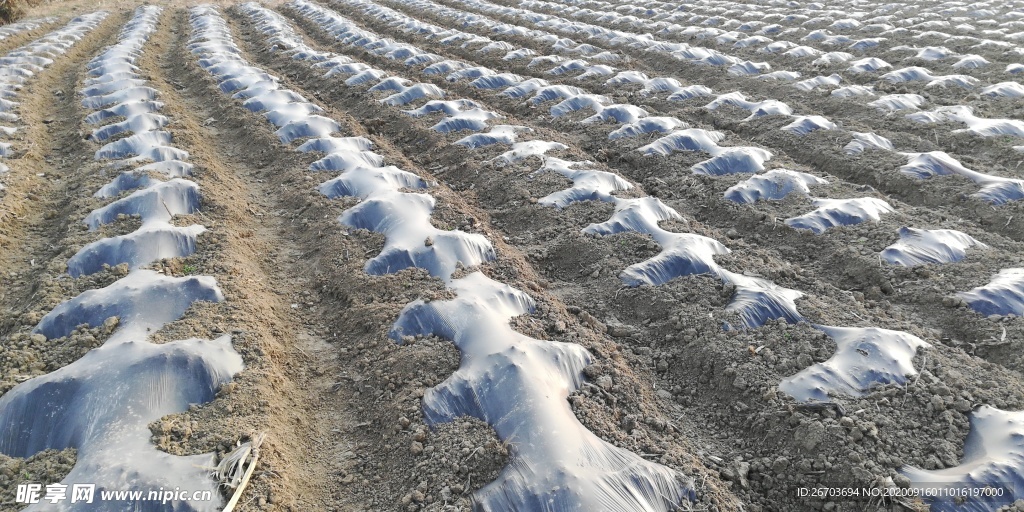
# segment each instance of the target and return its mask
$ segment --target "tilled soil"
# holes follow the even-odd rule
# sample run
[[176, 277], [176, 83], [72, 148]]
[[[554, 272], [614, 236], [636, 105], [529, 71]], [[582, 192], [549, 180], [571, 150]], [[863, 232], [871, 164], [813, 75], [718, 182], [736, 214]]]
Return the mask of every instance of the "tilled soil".
[[[842, 153], [851, 136], [826, 130], [801, 137], [778, 130], [788, 119], [772, 115], [749, 121], [741, 108], [704, 109], [702, 99], [676, 103], [593, 81], [545, 76], [550, 82], [574, 85], [727, 135], [721, 145], [763, 147], [776, 154], [767, 167], [816, 172], [831, 182], [813, 190], [819, 198], [876, 197], [897, 209], [879, 221], [838, 228], [820, 236], [790, 228], [781, 221], [812, 209], [806, 197], [740, 206], [721, 197], [736, 176], [695, 176], [689, 168], [709, 156], [688, 151], [665, 157], [645, 157], [633, 150], [657, 137], [608, 141], [609, 124], [579, 125], [579, 113], [554, 120], [545, 106], [535, 107], [437, 76], [428, 78], [399, 62], [343, 44], [288, 5], [275, 5], [311, 47], [355, 58], [392, 74], [438, 85], [452, 98], [468, 98], [504, 116], [500, 123], [530, 127], [531, 137], [566, 144], [559, 158], [591, 161], [595, 169], [617, 173], [635, 186], [619, 197], [654, 196], [683, 215], [661, 227], [715, 238], [734, 251], [715, 259], [724, 268], [806, 293], [797, 303], [806, 321], [792, 324], [779, 320], [750, 330], [723, 330], [737, 318], [723, 311], [735, 290], [707, 274], [681, 277], [659, 286], [624, 287], [621, 269], [659, 254], [650, 236], [631, 233], [594, 237], [579, 230], [609, 218], [613, 205], [589, 200], [555, 210], [536, 201], [571, 184], [553, 173], [534, 174], [540, 160], [495, 165], [505, 145], [472, 150], [452, 144], [466, 133], [440, 134], [430, 129], [437, 118], [414, 119], [374, 100], [381, 98], [272, 48], [247, 14], [229, 1], [218, 4], [246, 60], [280, 78], [280, 84], [310, 100], [342, 126], [342, 136], [366, 136], [386, 162], [434, 183], [433, 226], [486, 235], [498, 256], [478, 270], [529, 295], [537, 302], [536, 313], [512, 320], [513, 329], [532, 338], [577, 343], [594, 355], [583, 386], [567, 398], [578, 420], [601, 439], [694, 479], [697, 511], [927, 510], [925, 503], [798, 499], [797, 489], [815, 486], [907, 485], [904, 466], [938, 469], [960, 465], [975, 406], [1024, 409], [1024, 323], [1015, 315], [983, 317], [952, 295], [986, 283], [999, 269], [1022, 266], [1024, 215], [1020, 202], [994, 207], [970, 196], [978, 187], [957, 176], [918, 182], [898, 173], [905, 160], [886, 152]], [[204, 224], [195, 253], [146, 265], [167, 276], [213, 275], [226, 296], [222, 303], [195, 303], [183, 317], [150, 334], [152, 343], [229, 334], [246, 367], [211, 400], [149, 424], [152, 444], [171, 455], [226, 454], [259, 433], [267, 434], [258, 467], [235, 510], [471, 510], [471, 494], [493, 481], [512, 459], [515, 441], [501, 440], [488, 423], [469, 416], [431, 428], [423, 416], [421, 398], [460, 367], [460, 351], [440, 336], [390, 340], [389, 329], [407, 303], [452, 299], [442, 280], [416, 268], [370, 276], [363, 267], [384, 245], [383, 235], [339, 225], [338, 216], [358, 202], [355, 198], [327, 199], [316, 188], [327, 176], [307, 169], [317, 157], [280, 142], [269, 123], [223, 93], [186, 46], [191, 35], [187, 6], [169, 1], [137, 65], [160, 97], [176, 147], [188, 151], [202, 195], [202, 211], [173, 219], [176, 225]], [[91, 195], [116, 174], [94, 156], [79, 96], [89, 59], [114, 40], [135, 6], [70, 2], [33, 11], [62, 16], [58, 22], [0, 41], [0, 54], [12, 50], [81, 12], [105, 7], [113, 13], [20, 92], [21, 125], [0, 203], [0, 397], [22, 382], [58, 370], [103, 344], [119, 324], [83, 325], [64, 338], [49, 339], [31, 330], [51, 309], [87, 290], [103, 288], [128, 274], [127, 264], [75, 279], [66, 274], [66, 260], [89, 242], [134, 231], [141, 222], [128, 216], [92, 232], [81, 219], [106, 202]], [[906, 151], [947, 151], [975, 170], [1020, 177], [1009, 143], [949, 133], [949, 127], [886, 118], [863, 104], [810, 95], [770, 82], [743, 79], [623, 48], [630, 59], [616, 66], [728, 91], [741, 88], [841, 122], [846, 130], [878, 132]], [[903, 385], [888, 385], [823, 406], [797, 403], [777, 389], [781, 380], [832, 356], [837, 345], [812, 324], [886, 328], [910, 333], [931, 344], [913, 359], [918, 373]], [[991, 247], [955, 264], [907, 268], [884, 264], [878, 255], [904, 226], [963, 230]], [[18, 483], [58, 483], [76, 463], [75, 449], [45, 451], [24, 459], [0, 455], [0, 510], [19, 510], [12, 497]], [[539, 70], [396, 30], [386, 21], [325, 2], [370, 30], [445, 56], [531, 77]], [[381, 3], [440, 25], [445, 19], [386, 0]], [[507, 37], [514, 44], [547, 54], [548, 46], [525, 38]], [[942, 90], [928, 100], [953, 105], [963, 98]], [[1019, 105], [978, 112], [1019, 118]]]

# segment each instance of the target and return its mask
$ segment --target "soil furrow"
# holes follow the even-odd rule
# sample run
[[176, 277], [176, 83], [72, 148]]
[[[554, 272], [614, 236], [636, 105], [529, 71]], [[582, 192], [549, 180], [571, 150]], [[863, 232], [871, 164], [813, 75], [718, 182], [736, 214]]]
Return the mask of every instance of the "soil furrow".
[[[161, 91], [162, 112], [172, 119], [176, 146], [188, 151], [196, 169], [192, 179], [201, 186], [203, 206], [195, 221], [205, 225], [209, 231], [201, 236], [196, 254], [162, 262], [155, 266], [173, 274], [197, 273], [215, 276], [227, 299], [188, 316], [188, 323], [209, 330], [208, 336], [231, 332], [235, 347], [243, 357], [246, 368], [216, 400], [198, 409], [168, 417], [153, 426], [154, 440], [162, 449], [179, 454], [230, 450], [235, 442], [259, 432], [267, 433], [260, 464], [243, 499], [239, 510], [262, 509], [268, 502], [303, 509], [325, 503], [317, 489], [330, 490], [321, 473], [309, 471], [307, 465], [292, 462], [314, 459], [316, 451], [300, 452], [293, 439], [314, 439], [325, 453], [332, 452], [331, 433], [322, 429], [316, 404], [332, 399], [321, 386], [312, 385], [309, 375], [322, 375], [335, 370], [332, 359], [323, 357], [322, 334], [313, 330], [305, 315], [290, 308], [310, 279], [294, 262], [298, 258], [294, 240], [278, 237], [282, 218], [269, 213], [261, 184], [241, 171], [258, 165], [272, 168], [279, 164], [261, 153], [239, 151], [244, 142], [208, 119], [219, 117], [218, 104], [210, 101], [210, 93], [191, 67], [184, 45], [189, 33], [185, 9], [166, 11], [140, 66]], [[240, 159], [241, 154], [251, 156], [251, 160]]]

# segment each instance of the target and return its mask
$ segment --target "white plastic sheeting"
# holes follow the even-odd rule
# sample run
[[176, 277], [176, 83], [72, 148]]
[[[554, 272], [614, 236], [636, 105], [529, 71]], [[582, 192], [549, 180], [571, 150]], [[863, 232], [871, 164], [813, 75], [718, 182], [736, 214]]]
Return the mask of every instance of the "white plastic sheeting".
[[978, 69], [986, 66], [990, 64], [988, 60], [979, 55], [967, 55], [960, 58], [957, 62], [952, 65], [952, 68], [957, 69]]
[[513, 125], [493, 125], [487, 133], [478, 133], [466, 136], [454, 142], [454, 144], [463, 146], [473, 149], [496, 144], [504, 144], [508, 145], [516, 142], [518, 134], [531, 131], [533, 130], [525, 126]]
[[732, 65], [727, 70], [728, 74], [739, 76], [760, 75], [758, 74], [767, 73], [772, 67], [766, 62], [761, 62], [757, 63], [749, 61], [744, 61]]
[[847, 70], [848, 72], [855, 73], [864, 73], [877, 71], [883, 69], [893, 67], [889, 63], [881, 59], [874, 57], [869, 57], [849, 62], [851, 63]]
[[0, 27], [0, 41], [4, 40], [14, 35], [39, 28], [45, 25], [51, 24], [57, 21], [57, 17], [52, 17], [35, 18], [21, 21], [14, 23], [10, 23]]
[[[200, 276], [173, 278], [146, 270], [136, 270], [105, 288], [87, 291], [61, 304], [44, 316], [34, 331], [50, 338], [67, 336], [79, 325], [100, 326], [109, 317], [119, 317], [119, 325], [103, 345], [86, 353], [82, 358], [56, 371], [25, 381], [0, 397], [0, 426], [6, 434], [0, 437], [0, 453], [25, 458], [46, 449], [77, 448], [77, 463], [61, 484], [94, 483], [101, 490], [149, 489], [178, 487], [211, 492], [213, 499], [207, 502], [157, 502], [113, 500], [102, 503], [98, 510], [174, 510], [217, 511], [223, 506], [218, 487], [205, 468], [213, 465], [214, 453], [182, 457], [164, 453], [151, 444], [148, 424], [166, 415], [185, 411], [192, 405], [212, 401], [219, 387], [242, 369], [242, 359], [231, 346], [230, 335], [213, 340], [190, 339], [158, 344], [147, 342], [148, 334], [177, 319], [196, 301], [219, 301], [224, 298], [212, 277]], [[67, 501], [57, 508], [47, 505], [32, 506], [26, 510], [68, 510], [74, 508]]]
[[815, 198], [813, 202], [816, 209], [803, 215], [789, 218], [784, 221], [787, 225], [797, 229], [808, 229], [815, 233], [820, 234], [833, 227], [859, 224], [863, 222], [880, 220], [880, 215], [894, 211], [888, 203], [880, 199], [868, 197], [861, 198], [841, 199]]
[[[1002, 508], [1024, 497], [1024, 423], [1024, 412], [1005, 411], [984, 404], [970, 413], [970, 431], [964, 443], [964, 455], [959, 465], [942, 469], [930, 470], [906, 466], [901, 471], [911, 482], [912, 487], [924, 489], [949, 489], [949, 497], [936, 497], [928, 502], [931, 510], [939, 512], [982, 512]], [[956, 499], [954, 495], [974, 490], [981, 491], [969, 500]], [[997, 489], [1003, 492], [990, 492]]]
[[831, 395], [862, 396], [873, 387], [889, 384], [901, 384], [907, 382], [907, 377], [917, 375], [912, 360], [918, 349], [931, 346], [919, 338], [908, 333], [878, 328], [820, 326], [814, 326], [836, 341], [837, 349], [833, 356], [826, 361], [811, 366], [790, 377], [784, 378], [779, 385], [779, 389], [800, 402], [817, 401], [829, 401]]
[[837, 74], [833, 74], [828, 76], [818, 76], [795, 83], [794, 87], [804, 91], [810, 91], [820, 87], [826, 87], [837, 86], [842, 82], [842, 78]]
[[[616, 204], [616, 213], [609, 222], [589, 227], [584, 231], [601, 232], [602, 226], [611, 230], [616, 226], [630, 226], [645, 231], [650, 229], [644, 215], [669, 218], [676, 214], [659, 202], [652, 203], [649, 197], [636, 200], [614, 198], [611, 193], [622, 186], [614, 175], [590, 169], [580, 168], [586, 162], [572, 162], [548, 157], [540, 170], [554, 170], [573, 180], [573, 186], [566, 190], [554, 193], [540, 200], [543, 205], [564, 206], [574, 201], [595, 199], [610, 201]], [[720, 275], [727, 280], [739, 283], [737, 299], [731, 308], [740, 315], [744, 326], [758, 326], [769, 318], [784, 318], [796, 322], [799, 318], [791, 302], [801, 294], [780, 288], [763, 281], [722, 271]], [[631, 118], [641, 113], [635, 109], [604, 104], [604, 98], [588, 95], [584, 90], [568, 86], [550, 86], [542, 81], [534, 79], [505, 90], [504, 95], [521, 97], [533, 91], [534, 96], [530, 101], [536, 104], [557, 99], [563, 101], [551, 111], [557, 115], [583, 107], [599, 112], [589, 120], [623, 120], [618, 111], [625, 111]], [[631, 267], [623, 273], [623, 278], [638, 284], [644, 279], [663, 282], [676, 276], [707, 271], [710, 267], [700, 262], [700, 253], [685, 254], [694, 250], [689, 240], [678, 240], [670, 236], [665, 241], [672, 247], [663, 247], [663, 253], [654, 259]], [[755, 158], [752, 164], [743, 164], [750, 158], [737, 148], [724, 148], [716, 159], [702, 165], [705, 169], [734, 169], [738, 167], [762, 169], [763, 160], [771, 155], [754, 147]], [[547, 147], [533, 146], [537, 151], [528, 151], [525, 146], [537, 141], [515, 145], [513, 150], [498, 158], [506, 163], [518, 157], [539, 156]], [[461, 142], [475, 144], [479, 141], [494, 142], [478, 133]], [[682, 88], [670, 83], [664, 89], [677, 91]], [[602, 115], [605, 109], [612, 109], [613, 114]], [[570, 62], [565, 68], [583, 65]], [[698, 95], [709, 91], [704, 90], [693, 89]], [[643, 123], [642, 116], [630, 124]], [[633, 279], [630, 274], [638, 274], [642, 280]], [[383, 10], [372, 10], [367, 12], [379, 13]]]
[[[690, 15], [661, 10], [657, 4], [638, 7], [622, 5], [618, 12], [602, 11], [593, 7], [607, 4], [601, 2], [582, 5], [572, 2], [556, 3], [532, 0], [520, 3], [518, 8], [492, 4], [482, 0], [457, 0], [461, 3], [490, 14], [509, 16], [524, 20], [536, 26], [545, 26], [562, 31], [577, 32], [583, 36], [630, 45], [635, 48], [646, 48], [652, 51], [691, 50], [688, 45], [662, 44], [649, 34], [673, 32], [684, 35], [711, 38], [720, 34], [718, 42], [731, 43], [744, 40], [744, 34], [717, 30], [689, 31], [681, 26], [668, 23], [654, 16], [671, 15], [670, 22]], [[886, 138], [873, 134], [863, 134], [863, 138], [856, 138], [847, 148], [852, 153], [858, 153], [868, 146], [893, 152], [893, 145]], [[642, 29], [648, 40], [646, 44], [635, 34], [583, 23], [576, 20], [589, 18], [602, 23], [617, 23]], [[930, 86], [954, 86], [969, 87], [975, 84], [973, 79], [957, 75], [933, 77]], [[921, 105], [912, 98], [888, 97], [879, 104], [888, 110], [913, 109]], [[955, 55], [946, 49], [936, 47], [914, 48], [922, 59], [948, 58]], [[824, 44], [851, 43], [852, 39], [833, 35], [824, 30], [805, 39], [818, 41]], [[863, 30], [901, 34], [907, 29], [898, 29], [885, 23], [864, 24]], [[836, 52], [814, 63], [821, 65], [831, 65], [850, 59], [853, 55]], [[850, 47], [859, 51], [873, 47], [886, 38], [861, 39]], [[834, 96], [873, 95], [870, 88], [854, 86]], [[738, 22], [720, 17], [707, 17], [706, 24], [720, 24], [724, 22], [731, 28]], [[567, 18], [534, 12], [527, 9], [542, 9], [545, 13], [554, 12], [564, 14]], [[924, 32], [921, 37], [945, 37], [939, 32]], [[771, 51], [780, 51], [789, 47], [785, 42], [780, 42]], [[833, 23], [832, 27], [845, 28], [855, 25], [847, 23]], [[732, 65], [738, 63], [727, 58], [720, 61]], [[742, 26], [756, 27], [758, 22], [750, 22]], [[641, 19], [645, 16], [660, 20], [656, 22]], [[778, 33], [781, 29], [777, 28], [770, 32], [766, 29], [765, 34]], [[942, 26], [919, 23], [921, 27]], [[695, 16], [690, 21], [704, 18]], [[804, 16], [793, 20], [808, 19]], [[869, 60], [869, 67], [876, 67]], [[820, 8], [815, 3], [812, 8]], [[695, 6], [687, 6], [688, 11]], [[874, 69], [888, 66], [884, 64]]]
[[721, 95], [704, 107], [710, 110], [715, 110], [723, 106], [728, 105], [739, 107], [750, 112], [751, 114], [748, 120], [767, 115], [778, 115], [789, 116], [793, 114], [792, 108], [780, 101], [772, 99], [757, 101], [748, 100], [744, 94], [738, 91]]
[[809, 174], [785, 169], [775, 169], [765, 173], [756, 175], [727, 189], [724, 194], [725, 198], [735, 202], [748, 204], [763, 200], [781, 200], [791, 194], [809, 195], [811, 186], [827, 184], [825, 180]]
[[652, 133], [668, 133], [678, 129], [684, 129], [689, 127], [688, 124], [676, 118], [672, 117], [653, 116], [639, 119], [634, 122], [625, 124], [621, 127], [609, 133], [608, 139], [612, 140], [617, 139], [638, 137], [645, 134]]
[[104, 266], [114, 266], [125, 263], [131, 268], [137, 268], [162, 259], [186, 256], [195, 252], [197, 237], [206, 231], [205, 227], [198, 225], [180, 227], [146, 225], [129, 234], [107, 238], [88, 244], [78, 251], [68, 262], [68, 272], [72, 275], [86, 275], [103, 270]]
[[693, 498], [693, 482], [660, 465], [646, 461], [632, 453], [606, 443], [581, 425], [567, 402], [568, 395], [578, 389], [583, 381], [582, 369], [592, 361], [592, 356], [579, 345], [533, 339], [516, 331], [508, 324], [512, 318], [534, 312], [534, 301], [525, 293], [493, 280], [478, 272], [449, 283], [456, 299], [429, 302], [417, 301], [403, 309], [390, 335], [397, 340], [410, 335], [436, 335], [452, 341], [462, 354], [460, 368], [449, 378], [423, 395], [423, 409], [426, 422], [433, 425], [469, 415], [493, 425], [499, 438], [516, 440], [509, 444], [510, 462], [496, 479], [473, 494], [474, 505], [485, 510], [544, 510], [589, 511], [593, 510], [644, 511], [673, 510], [680, 501]]
[[[433, 275], [447, 280], [460, 265], [473, 266], [495, 258], [493, 247], [482, 235], [437, 229], [429, 221], [435, 205], [433, 197], [426, 194], [403, 192], [404, 187], [423, 184], [389, 168], [382, 168], [383, 160], [369, 150], [369, 142], [332, 137], [341, 127], [335, 120], [310, 113], [287, 121], [279, 130], [294, 127], [287, 137], [281, 137], [283, 144], [300, 138], [309, 139], [298, 151], [326, 151], [328, 155], [311, 165], [311, 170], [340, 171], [339, 179], [328, 181], [320, 190], [327, 195], [348, 193], [360, 198], [361, 202], [345, 211], [338, 220], [345, 225], [377, 232], [385, 235], [385, 244], [380, 254], [366, 262], [365, 269], [370, 274], [394, 273], [410, 267], [424, 268]], [[265, 73], [241, 59], [223, 19], [211, 7], [193, 10], [192, 23], [195, 33], [188, 48], [200, 57], [200, 65], [222, 82], [248, 75], [261, 76]], [[316, 61], [321, 59], [302, 42], [282, 17], [255, 4], [244, 4], [243, 9], [255, 16], [262, 31], [275, 34], [275, 48]], [[299, 95], [273, 82], [269, 85], [253, 82], [254, 94], [242, 104], [246, 108], [271, 112], [309, 103]], [[406, 87], [404, 80], [384, 80], [386, 90]], [[369, 33], [362, 32], [361, 37], [370, 44]], [[312, 112], [320, 109], [314, 106], [304, 110]], [[267, 116], [269, 121], [274, 122], [273, 116]]]
[[659, 254], [650, 259], [630, 266], [619, 275], [627, 285], [660, 285], [680, 276], [709, 273], [736, 286], [736, 291], [725, 311], [737, 314], [743, 328], [756, 328], [771, 319], [782, 318], [794, 323], [802, 319], [796, 310], [794, 301], [803, 295], [799, 292], [779, 287], [768, 281], [733, 273], [719, 267], [712, 258], [716, 255], [728, 253], [728, 249], [716, 240], [695, 234], [670, 232], [660, 227], [659, 221], [683, 218], [674, 210], [654, 197], [622, 198], [614, 196], [614, 192], [631, 188], [631, 184], [611, 173], [585, 168], [592, 162], [573, 162], [545, 155], [546, 151], [567, 149], [563, 144], [543, 141], [532, 141], [515, 144], [512, 149], [494, 160], [506, 164], [521, 161], [533, 157], [541, 158], [543, 164], [537, 172], [556, 172], [573, 181], [573, 186], [540, 199], [538, 203], [561, 208], [578, 201], [594, 200], [612, 203], [616, 209], [609, 220], [583, 228], [584, 233], [606, 236], [624, 232], [634, 232], [651, 235], [661, 247]]
[[894, 146], [890, 140], [882, 136], [873, 133], [859, 132], [850, 132], [854, 139], [844, 147], [844, 151], [848, 154], [858, 154], [867, 149], [875, 149], [889, 151], [894, 151]]
[[795, 46], [783, 52], [783, 55], [788, 57], [797, 58], [817, 57], [824, 52], [808, 46]]
[[854, 55], [846, 52], [840, 52], [828, 52], [823, 54], [812, 62], [812, 65], [825, 67], [847, 62], [854, 58]]
[[983, 88], [980, 94], [984, 96], [996, 98], [1024, 98], [1024, 86], [1017, 82], [1002, 82]]
[[900, 240], [883, 250], [879, 256], [888, 263], [905, 266], [913, 266], [927, 264], [942, 264], [960, 261], [966, 257], [967, 249], [974, 247], [981, 249], [987, 248], [987, 245], [960, 231], [946, 229], [928, 230], [904, 227], [899, 230]]
[[907, 93], [909, 94], [893, 94], [882, 96], [878, 99], [868, 103], [868, 105], [874, 107], [883, 112], [895, 112], [905, 110], [918, 110], [920, 106], [925, 103], [925, 98], [921, 95]]
[[1002, 135], [1024, 138], [1024, 121], [1013, 119], [997, 119], [977, 117], [974, 113], [972, 107], [963, 105], [938, 107], [932, 110], [908, 115], [907, 117], [916, 121], [924, 123], [932, 123], [948, 121], [965, 124], [967, 128], [956, 130], [952, 133], [968, 132], [983, 137], [1004, 136]]
[[875, 96], [874, 89], [870, 86], [850, 85], [833, 90], [830, 94], [832, 97], [839, 98], [850, 98], [860, 96]]
[[[739, 316], [740, 327], [750, 329], [760, 327], [770, 320], [784, 320], [788, 323], [796, 323], [805, 320], [797, 310], [795, 301], [804, 296], [803, 292], [782, 287], [764, 279], [739, 274], [722, 269], [719, 274], [723, 282], [734, 286], [735, 290], [729, 304], [725, 308], [726, 312]], [[727, 322], [723, 327], [727, 330], [737, 328]]]
[[802, 136], [818, 130], [835, 130], [839, 128], [836, 124], [821, 116], [795, 116], [795, 120], [791, 123], [782, 127], [781, 130]]
[[926, 87], [935, 87], [958, 86], [967, 89], [972, 89], [981, 82], [978, 79], [964, 75], [933, 75], [928, 69], [920, 67], [908, 67], [892, 71], [881, 76], [881, 79], [885, 80], [891, 83], [900, 83], [918, 81], [926, 82]]
[[[129, 234], [97, 240], [80, 249], [68, 262], [68, 271], [73, 276], [90, 274], [125, 262], [132, 270], [164, 258], [187, 256], [195, 252], [197, 237], [206, 230], [200, 225], [178, 227], [170, 224], [174, 215], [195, 213], [199, 208], [199, 189], [196, 183], [180, 178], [191, 174], [188, 153], [172, 146], [172, 134], [164, 129], [171, 120], [157, 113], [163, 106], [158, 100], [159, 92], [137, 73], [136, 61], [141, 56], [142, 48], [154, 30], [160, 10], [156, 8], [139, 9], [122, 31], [116, 43], [99, 54], [87, 64], [88, 77], [81, 91], [83, 107], [96, 110], [85, 118], [88, 123], [99, 125], [114, 117], [124, 116], [126, 120], [99, 126], [94, 129], [89, 138], [102, 143], [116, 136], [129, 135], [107, 143], [95, 152], [96, 160], [114, 160], [113, 168], [138, 163], [144, 165], [121, 173], [96, 193], [97, 197], [112, 198], [132, 189], [138, 190], [91, 212], [83, 221], [92, 229], [114, 221], [119, 214], [140, 215], [143, 226]], [[160, 174], [173, 179], [165, 182], [149, 176], [148, 172]]]
[[549, 171], [558, 173], [573, 182], [572, 186], [566, 189], [552, 193], [538, 200], [538, 204], [563, 208], [575, 202], [592, 200], [617, 203], [620, 199], [613, 196], [614, 192], [632, 189], [632, 185], [617, 175], [609, 172], [591, 169], [578, 169], [577, 167], [590, 165], [592, 162], [574, 162], [551, 157], [545, 157], [543, 166], [537, 172]]
[[801, 77], [800, 72], [790, 71], [775, 71], [773, 72], [758, 76], [758, 80], [776, 80], [780, 82], [792, 82]]
[[988, 284], [963, 292], [956, 294], [966, 301], [971, 308], [984, 315], [1009, 315], [1024, 316], [1024, 268], [1010, 268], [1001, 270]]
[[900, 153], [908, 157], [908, 163], [900, 168], [900, 172], [919, 179], [927, 179], [935, 176], [952, 175], [962, 176], [981, 186], [980, 190], [972, 195], [990, 203], [997, 205], [1024, 199], [1024, 180], [995, 176], [968, 169], [963, 164], [944, 152], [936, 151], [921, 153]]
[[694, 165], [691, 169], [695, 174], [714, 175], [721, 175], [735, 173], [756, 173], [764, 170], [764, 163], [772, 158], [773, 154], [769, 151], [762, 148], [750, 147], [724, 147], [717, 144], [726, 137], [720, 132], [691, 128], [674, 131], [636, 150], [648, 155], [659, 155], [666, 156], [678, 151], [699, 151], [709, 153], [712, 158]]
[[494, 158], [491, 162], [496, 162], [502, 165], [522, 161], [532, 157], [537, 157], [543, 160], [544, 156], [547, 151], [559, 151], [568, 149], [567, 145], [557, 142], [538, 140], [516, 143], [512, 144], [511, 149]]

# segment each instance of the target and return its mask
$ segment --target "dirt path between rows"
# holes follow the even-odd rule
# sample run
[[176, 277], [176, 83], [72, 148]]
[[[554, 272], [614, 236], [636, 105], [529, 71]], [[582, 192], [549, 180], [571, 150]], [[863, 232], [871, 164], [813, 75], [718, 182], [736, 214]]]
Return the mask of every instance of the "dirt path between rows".
[[[190, 60], [191, 54], [183, 47], [190, 34], [186, 10], [178, 9], [165, 13], [149, 46], [152, 56], [144, 67], [162, 87], [165, 113], [175, 120], [175, 140], [188, 151], [199, 168], [195, 178], [203, 193], [203, 219], [212, 232], [202, 237], [203, 247], [217, 246], [187, 259], [196, 261], [199, 272], [215, 275], [233, 309], [224, 330], [242, 331], [235, 341], [246, 358], [247, 369], [238, 377], [234, 391], [200, 411], [172, 421], [195, 422], [212, 437], [229, 438], [260, 430], [268, 432], [265, 457], [243, 502], [242, 510], [262, 509], [268, 503], [298, 510], [328, 509], [339, 488], [331, 470], [344, 451], [351, 449], [341, 434], [351, 429], [355, 418], [351, 405], [331, 389], [335, 375], [342, 373], [335, 349], [326, 343], [319, 313], [330, 309], [332, 301], [318, 292], [307, 257], [311, 249], [305, 230], [296, 229], [288, 200], [298, 193], [281, 193], [279, 177], [295, 170], [298, 159], [274, 150], [272, 140], [239, 126], [226, 97], [217, 96]], [[182, 439], [189, 449], [202, 448], [194, 440]]]

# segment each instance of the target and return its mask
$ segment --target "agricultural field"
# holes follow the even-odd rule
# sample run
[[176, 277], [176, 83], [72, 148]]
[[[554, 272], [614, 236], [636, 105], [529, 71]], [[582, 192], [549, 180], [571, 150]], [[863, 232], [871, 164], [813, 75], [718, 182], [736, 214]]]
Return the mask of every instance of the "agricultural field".
[[1024, 2], [731, 1], [513, 0], [290, 0], [265, 2], [73, 1], [32, 5], [21, 19], [0, 27], [0, 511], [272, 511], [1024, 511], [1024, 67]]

